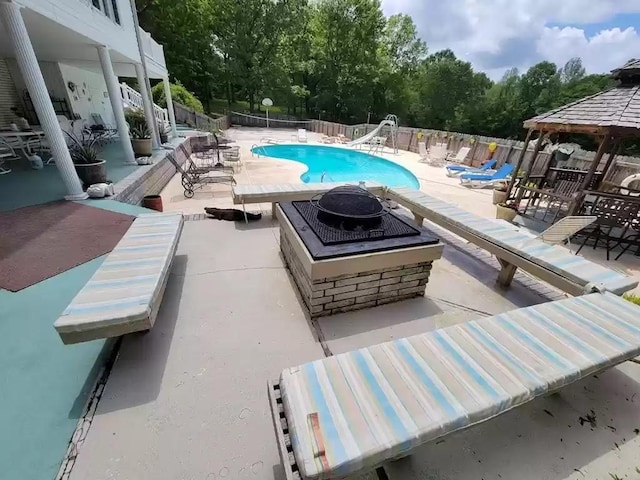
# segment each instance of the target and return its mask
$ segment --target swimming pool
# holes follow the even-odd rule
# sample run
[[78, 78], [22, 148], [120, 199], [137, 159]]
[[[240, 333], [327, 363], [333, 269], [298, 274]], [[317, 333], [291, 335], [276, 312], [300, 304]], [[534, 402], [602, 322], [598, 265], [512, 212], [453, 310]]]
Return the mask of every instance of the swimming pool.
[[304, 183], [321, 182], [324, 173], [324, 182], [345, 182], [374, 181], [390, 187], [405, 186], [419, 188], [419, 181], [411, 172], [403, 167], [385, 159], [355, 150], [325, 146], [307, 145], [270, 145], [266, 146], [254, 147], [252, 151], [257, 154], [275, 158], [295, 161], [306, 165], [309, 169], [300, 177]]

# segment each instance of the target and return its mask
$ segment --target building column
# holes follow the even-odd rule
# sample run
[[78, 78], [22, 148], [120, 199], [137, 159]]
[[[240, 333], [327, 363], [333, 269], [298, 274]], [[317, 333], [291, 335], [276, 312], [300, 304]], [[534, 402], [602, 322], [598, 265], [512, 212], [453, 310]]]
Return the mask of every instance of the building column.
[[159, 134], [157, 130], [157, 121], [154, 114], [153, 103], [150, 91], [147, 87], [147, 83], [145, 77], [143, 68], [141, 64], [135, 63], [135, 69], [139, 88], [143, 103], [144, 112], [148, 127], [151, 134], [153, 148], [156, 149], [161, 148], [159, 138]]
[[163, 79], [164, 86], [165, 96], [167, 107], [168, 114], [171, 127], [172, 138], [178, 137], [175, 115], [172, 99], [169, 79], [167, 75]]
[[18, 4], [0, 2], [0, 17], [8, 34], [9, 40], [12, 47], [21, 73], [39, 119], [42, 129], [51, 148], [51, 152], [67, 190], [66, 200], [80, 200], [88, 197], [82, 188], [82, 184], [77, 174], [70, 155], [63, 132], [57, 119], [55, 111], [53, 106], [24, 22]]
[[129, 128], [126, 122], [118, 82], [113, 69], [108, 48], [105, 46], [97, 46], [98, 54], [110, 101], [114, 115], [121, 145], [125, 153], [125, 164], [137, 164], [129, 135]]

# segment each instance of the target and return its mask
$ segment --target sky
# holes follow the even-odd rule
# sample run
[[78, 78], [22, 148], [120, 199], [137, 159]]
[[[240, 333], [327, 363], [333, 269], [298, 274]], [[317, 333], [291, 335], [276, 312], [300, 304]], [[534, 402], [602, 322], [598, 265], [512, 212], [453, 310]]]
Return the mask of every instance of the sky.
[[581, 57], [588, 73], [607, 73], [632, 58], [640, 58], [640, 0], [391, 0], [382, 0], [383, 10], [387, 16], [398, 13], [411, 15], [422, 39], [426, 42], [430, 54], [449, 47], [460, 58], [471, 62], [475, 69], [485, 72], [496, 81], [510, 68], [517, 67], [521, 72], [539, 61], [548, 60], [561, 66], [572, 57]]

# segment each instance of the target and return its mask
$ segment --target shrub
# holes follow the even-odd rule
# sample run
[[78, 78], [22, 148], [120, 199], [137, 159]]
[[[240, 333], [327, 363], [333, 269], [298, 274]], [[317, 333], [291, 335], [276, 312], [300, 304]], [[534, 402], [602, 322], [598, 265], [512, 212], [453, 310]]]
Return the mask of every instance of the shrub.
[[[198, 99], [181, 84], [180, 83], [174, 84], [170, 84], [171, 96], [174, 101], [186, 106], [189, 108], [198, 112], [204, 112], [203, 106], [199, 99]], [[152, 95], [155, 103], [166, 109], [166, 102], [163, 82], [160, 82], [152, 88]]]
[[640, 295], [638, 295], [631, 293], [625, 293], [623, 296], [624, 299], [637, 305], [640, 305]]

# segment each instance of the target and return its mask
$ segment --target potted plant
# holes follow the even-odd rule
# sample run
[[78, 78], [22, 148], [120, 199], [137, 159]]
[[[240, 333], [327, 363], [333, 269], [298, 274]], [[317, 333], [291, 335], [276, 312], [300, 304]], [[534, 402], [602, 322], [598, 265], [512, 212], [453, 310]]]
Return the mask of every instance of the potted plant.
[[507, 185], [503, 183], [493, 188], [493, 198], [492, 203], [495, 205], [506, 202], [507, 198]]
[[164, 122], [156, 122], [157, 127], [160, 139], [160, 144], [164, 144], [168, 142], [169, 138], [168, 139], [169, 130], [168, 126], [164, 124]]
[[514, 220], [518, 213], [517, 205], [511, 202], [505, 202], [496, 204], [496, 219], [502, 219], [511, 222]]
[[125, 115], [129, 128], [129, 133], [133, 149], [136, 156], [152, 156], [152, 146], [151, 133], [147, 125], [146, 120], [142, 111], [138, 109], [128, 109], [125, 111]]
[[70, 139], [69, 151], [76, 171], [81, 181], [83, 182], [85, 189], [94, 184], [107, 182], [106, 161], [98, 157], [99, 153], [96, 145], [97, 141], [97, 137], [87, 136], [83, 135], [80, 137], [65, 131]]

